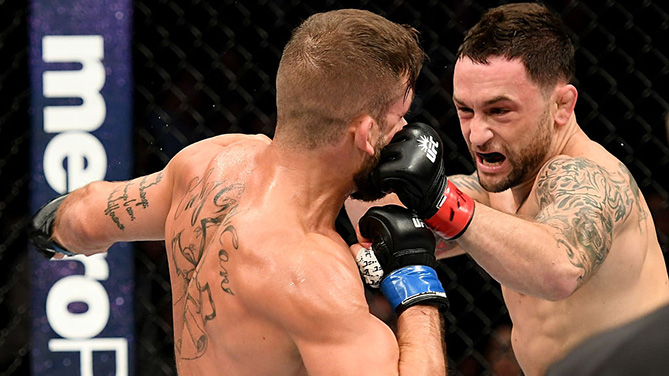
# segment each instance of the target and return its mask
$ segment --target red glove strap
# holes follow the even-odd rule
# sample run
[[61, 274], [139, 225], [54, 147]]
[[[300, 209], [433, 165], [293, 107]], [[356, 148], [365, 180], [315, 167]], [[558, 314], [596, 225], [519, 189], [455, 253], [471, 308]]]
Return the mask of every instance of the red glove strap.
[[462, 192], [450, 181], [448, 181], [443, 196], [437, 205], [438, 211], [430, 218], [425, 221], [436, 233], [448, 240], [454, 239], [460, 236], [467, 228], [473, 216], [474, 210], [474, 200], [470, 197]]

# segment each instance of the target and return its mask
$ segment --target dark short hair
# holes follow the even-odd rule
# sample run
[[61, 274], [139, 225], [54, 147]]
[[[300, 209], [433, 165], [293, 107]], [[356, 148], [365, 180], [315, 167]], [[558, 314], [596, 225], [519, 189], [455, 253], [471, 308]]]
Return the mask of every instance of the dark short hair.
[[504, 5], [488, 10], [477, 24], [469, 30], [457, 53], [458, 58], [468, 57], [476, 63], [487, 64], [489, 56], [496, 56], [503, 57], [509, 60], [520, 59], [523, 63], [531, 80], [535, 82], [544, 88], [552, 87], [560, 81], [570, 82], [574, 79], [575, 67], [574, 48], [561, 20], [553, 13], [544, 6], [536, 3], [517, 3]]
[[276, 79], [277, 127], [275, 139], [279, 136], [291, 139], [302, 146], [311, 148], [331, 143], [339, 139], [345, 128], [357, 117], [367, 114], [380, 121], [379, 117], [386, 113], [392, 103], [414, 86], [426, 55], [418, 43], [418, 32], [412, 27], [395, 23], [368, 11], [353, 9], [343, 9], [313, 15], [295, 29], [283, 52]]

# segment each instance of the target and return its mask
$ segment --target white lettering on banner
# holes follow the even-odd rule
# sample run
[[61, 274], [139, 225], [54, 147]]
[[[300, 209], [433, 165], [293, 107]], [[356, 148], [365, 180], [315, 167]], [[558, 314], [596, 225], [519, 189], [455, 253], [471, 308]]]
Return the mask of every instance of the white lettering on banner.
[[47, 182], [57, 192], [61, 194], [77, 189], [90, 182], [104, 179], [107, 167], [107, 156], [103, 145], [92, 135], [88, 133], [98, 129], [104, 122], [106, 115], [106, 105], [101, 93], [106, 77], [102, 61], [104, 57], [104, 38], [99, 35], [56, 35], [42, 37], [42, 56], [45, 63], [81, 63], [81, 70], [66, 70], [44, 71], [43, 76], [43, 94], [45, 98], [81, 98], [82, 105], [44, 106], [44, 131], [48, 133], [62, 133], [51, 140], [44, 153], [44, 171]]
[[[94, 279], [79, 275], [71, 275], [58, 280], [51, 288], [48, 293], [46, 303], [46, 312], [49, 323], [55, 332], [64, 338], [81, 339], [91, 338], [98, 335], [107, 324], [110, 312], [110, 306], [108, 294], [100, 282]], [[80, 313], [73, 313], [68, 310], [69, 303], [82, 302], [87, 305], [87, 311]]]
[[[56, 333], [63, 337], [77, 339], [91, 338], [99, 334], [107, 324], [110, 312], [110, 306], [108, 294], [99, 281], [106, 280], [109, 276], [109, 269], [106, 259], [106, 254], [99, 254], [88, 257], [80, 255], [67, 259], [81, 262], [84, 267], [84, 275], [70, 275], [59, 280], [51, 287], [46, 300], [46, 312], [49, 323]], [[85, 302], [88, 309], [83, 313], [71, 313], [68, 309], [68, 305], [74, 302]]]
[[60, 352], [79, 351], [81, 354], [81, 364], [80, 368], [81, 376], [93, 376], [93, 359], [92, 355], [93, 351], [114, 351], [116, 363], [116, 376], [128, 376], [128, 347], [126, 338], [96, 338], [94, 339], [83, 340], [53, 339], [49, 340], [49, 350], [55, 352]]
[[[102, 62], [104, 58], [104, 38], [99, 35], [60, 35], [56, 36], [44, 36], [42, 40], [42, 58], [45, 63], [78, 63], [82, 67], [77, 70], [48, 70], [43, 73], [43, 94], [45, 98], [81, 98], [81, 105], [50, 105], [44, 107], [43, 129], [47, 133], [57, 133], [48, 143], [44, 152], [43, 167], [46, 181], [54, 191], [63, 194], [95, 181], [104, 179], [107, 171], [107, 155], [103, 144], [91, 133], [101, 127], [106, 117], [106, 104], [101, 92], [106, 80], [105, 68]], [[46, 299], [46, 310], [47, 320], [54, 332], [62, 337], [49, 340], [49, 349], [55, 352], [76, 351], [80, 353], [80, 367], [82, 375], [93, 375], [93, 351], [114, 351], [116, 356], [116, 375], [128, 376], [128, 344], [126, 338], [93, 338], [101, 333], [108, 324], [111, 312], [109, 295], [101, 282], [109, 279], [109, 266], [104, 254], [89, 256], [75, 256], [66, 259], [80, 261], [84, 267], [84, 275], [70, 275], [59, 280], [51, 286]], [[84, 303], [87, 309], [80, 313], [70, 312], [71, 303]]]
[[102, 125], [106, 116], [106, 107], [104, 99], [100, 91], [104, 86], [106, 75], [102, 60], [104, 56], [104, 39], [101, 35], [73, 36], [45, 36], [42, 41], [43, 61], [49, 63], [80, 63], [82, 67], [78, 70], [67, 70], [47, 71], [43, 73], [43, 93], [46, 98], [80, 98], [83, 103], [78, 106], [44, 106], [44, 130], [49, 133], [55, 133], [71, 130], [94, 131]]
[[81, 255], [74, 256], [69, 258], [69, 260], [74, 260], [78, 261], [82, 263], [84, 267], [84, 274], [85, 276], [99, 280], [107, 280], [109, 277], [109, 268], [108, 264], [106, 260], [106, 254], [99, 254], [88, 257]]
[[83, 186], [91, 182], [103, 179], [107, 170], [107, 156], [103, 144], [91, 133], [71, 131], [56, 135], [48, 144], [44, 153], [44, 172], [47, 182], [56, 192], [63, 194]]

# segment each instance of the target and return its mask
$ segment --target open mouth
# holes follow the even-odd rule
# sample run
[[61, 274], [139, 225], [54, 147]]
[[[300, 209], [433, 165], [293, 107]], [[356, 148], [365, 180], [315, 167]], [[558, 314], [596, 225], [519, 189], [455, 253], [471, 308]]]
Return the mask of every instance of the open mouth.
[[502, 164], [506, 159], [506, 158], [503, 154], [495, 152], [491, 152], [493, 153], [477, 153], [478, 156], [481, 163], [481, 164], [489, 166], [498, 166]]

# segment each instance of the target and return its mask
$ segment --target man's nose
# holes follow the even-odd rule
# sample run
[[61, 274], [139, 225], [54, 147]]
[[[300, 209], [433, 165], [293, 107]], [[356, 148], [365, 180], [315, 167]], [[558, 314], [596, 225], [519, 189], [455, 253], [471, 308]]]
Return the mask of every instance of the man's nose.
[[406, 124], [408, 124], [405, 118], [403, 117], [402, 116], [400, 123], [399, 130], [403, 129]]
[[481, 116], [475, 115], [469, 122], [470, 127], [469, 140], [472, 145], [483, 145], [492, 139], [493, 133], [488, 124]]
[[390, 135], [391, 137], [401, 130], [408, 124], [405, 118], [403, 117], [402, 117], [399, 123], [397, 123], [392, 131], [391, 135]]

